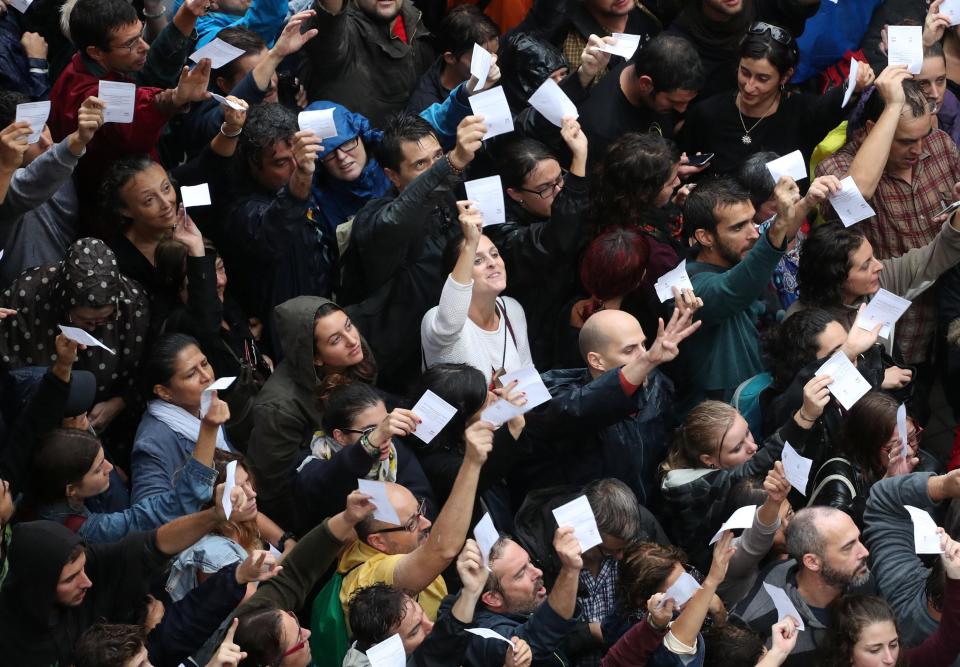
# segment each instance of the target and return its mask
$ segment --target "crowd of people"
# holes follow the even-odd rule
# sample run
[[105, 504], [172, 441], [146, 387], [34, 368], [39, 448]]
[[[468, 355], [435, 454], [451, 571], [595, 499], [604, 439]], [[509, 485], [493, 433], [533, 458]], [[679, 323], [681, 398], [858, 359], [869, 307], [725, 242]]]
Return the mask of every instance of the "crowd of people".
[[172, 0], [0, 0], [0, 662], [15, 667], [607, 667], [960, 666], [960, 497], [960, 427], [953, 450], [923, 446], [934, 394], [944, 393], [951, 424], [960, 416], [960, 207], [960, 6], [944, 0]]

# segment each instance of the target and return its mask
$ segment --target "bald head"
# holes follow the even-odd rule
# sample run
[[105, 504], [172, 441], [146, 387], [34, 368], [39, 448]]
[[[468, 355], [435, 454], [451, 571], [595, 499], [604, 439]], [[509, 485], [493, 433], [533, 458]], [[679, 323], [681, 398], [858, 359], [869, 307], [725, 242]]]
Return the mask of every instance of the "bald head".
[[[602, 310], [592, 315], [582, 327], [579, 337], [579, 349], [582, 357], [592, 369], [596, 366], [597, 356], [601, 362], [605, 360], [610, 361], [610, 356], [616, 356], [621, 349], [636, 343], [642, 344], [644, 337], [642, 329], [636, 318], [626, 312], [618, 310]], [[597, 370], [608, 370], [611, 366], [608, 362], [605, 367]]]

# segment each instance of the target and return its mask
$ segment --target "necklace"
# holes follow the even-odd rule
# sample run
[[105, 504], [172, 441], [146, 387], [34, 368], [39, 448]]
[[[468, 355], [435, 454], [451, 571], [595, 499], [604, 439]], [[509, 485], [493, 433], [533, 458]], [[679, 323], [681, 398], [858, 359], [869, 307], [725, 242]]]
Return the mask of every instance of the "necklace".
[[745, 145], [749, 145], [753, 142], [750, 134], [770, 113], [774, 105], [779, 99], [779, 95], [776, 95], [766, 111], [748, 130], [738, 104], [735, 99], [735, 105], [737, 109], [739, 118], [745, 134], [741, 137], [741, 142]]

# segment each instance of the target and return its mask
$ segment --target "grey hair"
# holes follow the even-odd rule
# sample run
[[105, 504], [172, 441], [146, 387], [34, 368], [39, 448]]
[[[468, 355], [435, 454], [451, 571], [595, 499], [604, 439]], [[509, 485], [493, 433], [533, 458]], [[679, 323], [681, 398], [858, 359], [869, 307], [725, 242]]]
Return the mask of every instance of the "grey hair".
[[788, 554], [800, 563], [805, 554], [812, 554], [823, 558], [826, 545], [816, 523], [841, 510], [835, 508], [823, 506], [815, 506], [801, 509], [792, 518], [785, 532], [786, 548]]
[[640, 533], [640, 517], [637, 498], [629, 486], [614, 477], [593, 481], [584, 488], [584, 492], [593, 511], [599, 531], [628, 542], [634, 542]]
[[68, 0], [61, 6], [60, 13], [60, 27], [63, 34], [68, 40], [72, 41], [69, 28], [70, 20], [70, 15], [78, 0]]

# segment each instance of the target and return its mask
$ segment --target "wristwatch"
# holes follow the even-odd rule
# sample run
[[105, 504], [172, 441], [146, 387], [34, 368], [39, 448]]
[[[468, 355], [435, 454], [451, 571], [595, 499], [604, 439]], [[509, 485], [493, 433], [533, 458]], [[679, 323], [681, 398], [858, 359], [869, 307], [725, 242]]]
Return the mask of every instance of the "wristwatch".
[[296, 539], [296, 534], [291, 531], [286, 531], [280, 537], [277, 545], [277, 549], [280, 553], [284, 552], [286, 540], [287, 541], [291, 539]]

